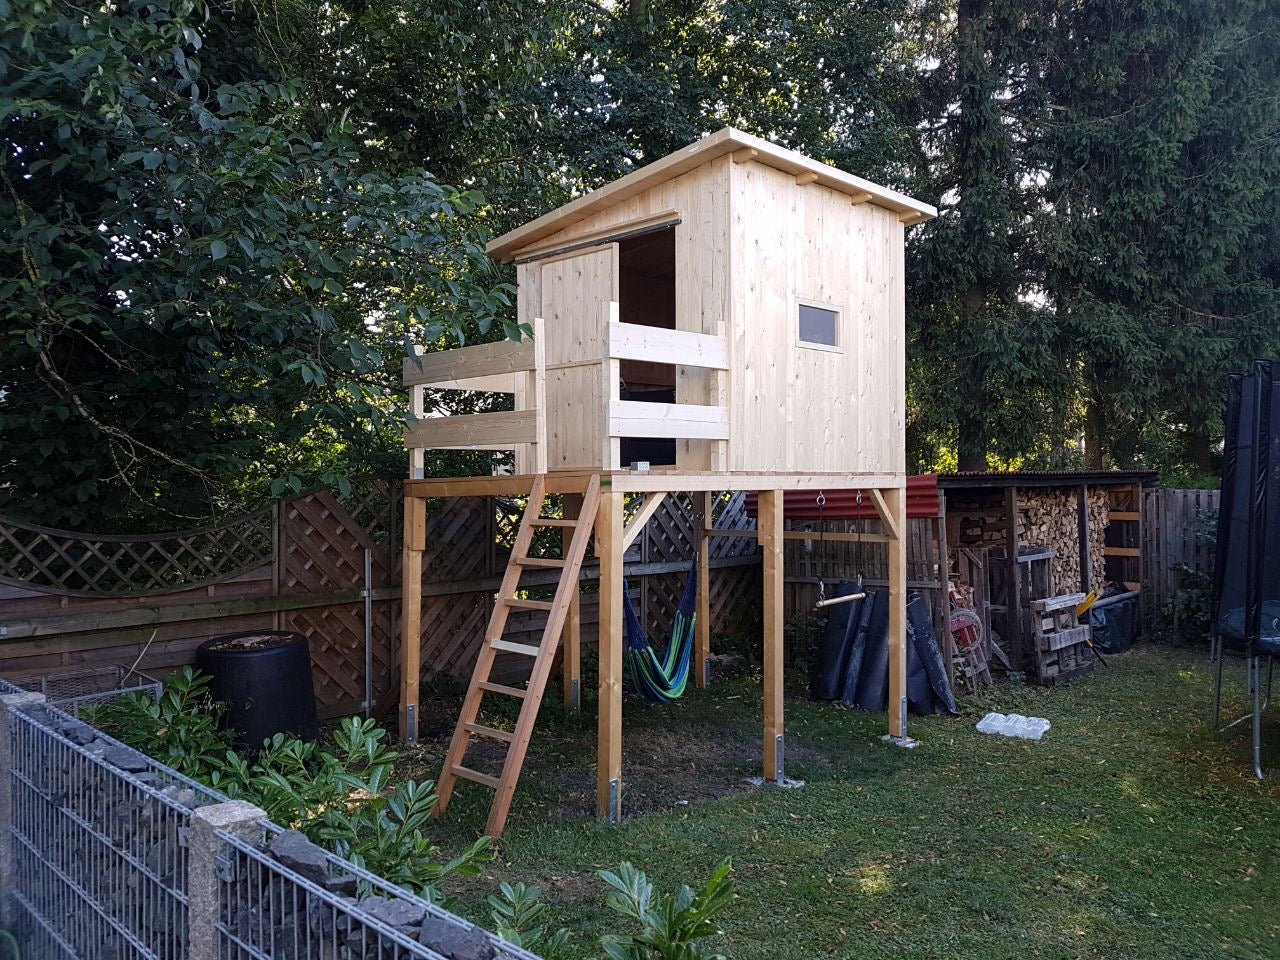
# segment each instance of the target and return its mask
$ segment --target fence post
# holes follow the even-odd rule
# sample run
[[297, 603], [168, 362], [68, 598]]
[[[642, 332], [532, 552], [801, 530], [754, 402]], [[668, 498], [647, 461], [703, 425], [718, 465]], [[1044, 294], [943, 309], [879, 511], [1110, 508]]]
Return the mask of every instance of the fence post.
[[0, 929], [11, 929], [15, 920], [12, 894], [16, 889], [16, 853], [13, 828], [13, 796], [11, 716], [13, 711], [45, 701], [45, 694], [29, 692], [0, 695]]
[[263, 833], [261, 824], [266, 818], [265, 811], [245, 801], [229, 801], [195, 809], [191, 815], [188, 844], [187, 879], [188, 925], [187, 960], [216, 960], [220, 956], [218, 922], [220, 906], [218, 891], [218, 863], [222, 845], [217, 832], [230, 833], [242, 839], [253, 841], [259, 840]]

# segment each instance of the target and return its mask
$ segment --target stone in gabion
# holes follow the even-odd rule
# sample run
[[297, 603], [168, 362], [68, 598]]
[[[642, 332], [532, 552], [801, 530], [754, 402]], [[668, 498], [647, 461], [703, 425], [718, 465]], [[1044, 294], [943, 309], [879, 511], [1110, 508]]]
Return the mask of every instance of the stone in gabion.
[[176, 784], [170, 784], [161, 790], [162, 795], [185, 808], [190, 810], [195, 808], [197, 796], [196, 791], [188, 787]]
[[417, 932], [407, 929], [420, 925], [426, 916], [426, 908], [405, 900], [393, 899], [377, 896], [370, 896], [361, 900], [358, 905], [360, 909], [382, 922], [396, 928], [401, 932], [411, 936]]
[[480, 930], [466, 927], [434, 916], [427, 916], [421, 924], [418, 938], [421, 943], [450, 960], [493, 960], [497, 954], [487, 936]]
[[337, 876], [327, 877], [323, 883], [324, 888], [329, 892], [346, 897], [355, 897], [358, 887], [358, 878], [351, 874], [344, 874]]
[[97, 731], [85, 723], [74, 721], [70, 721], [62, 724], [59, 729], [62, 735], [77, 745], [84, 746], [94, 742], [98, 737]]
[[132, 773], [141, 773], [149, 770], [149, 763], [143, 755], [129, 748], [119, 745], [115, 745], [107, 748], [103, 754], [103, 759], [107, 762], [121, 770]]
[[269, 854], [284, 866], [307, 879], [319, 884], [324, 884], [329, 875], [328, 857], [325, 851], [317, 845], [312, 843], [301, 832], [289, 830], [277, 835], [268, 845]]

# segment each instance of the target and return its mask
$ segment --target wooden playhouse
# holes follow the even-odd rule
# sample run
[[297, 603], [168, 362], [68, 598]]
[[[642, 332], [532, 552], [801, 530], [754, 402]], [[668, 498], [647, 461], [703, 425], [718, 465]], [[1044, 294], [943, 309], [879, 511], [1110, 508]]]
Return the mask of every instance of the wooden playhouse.
[[[861, 489], [875, 506], [890, 557], [890, 734], [905, 738], [904, 357], [904, 228], [937, 214], [926, 204], [734, 129], [724, 129], [493, 240], [489, 255], [516, 265], [519, 321], [534, 331], [531, 338], [408, 357], [403, 372], [415, 418], [405, 431], [412, 464], [405, 502], [401, 733], [411, 742], [417, 735], [422, 559], [427, 537], [425, 500], [436, 496], [529, 496], [528, 502], [439, 784], [442, 812], [459, 777], [496, 790], [487, 832], [501, 832], [557, 648], [562, 647], [566, 703], [576, 708], [579, 673], [578, 575], [593, 533], [600, 574], [598, 813], [615, 822], [621, 815], [622, 553], [667, 494], [757, 490], [764, 571], [764, 774], [772, 782], [783, 776], [782, 492]], [[515, 450], [515, 475], [423, 480], [424, 449]], [[494, 390], [515, 395], [512, 411], [445, 417], [427, 409], [428, 389]], [[694, 676], [705, 685], [710, 633], [706, 562], [700, 565]], [[512, 609], [546, 610], [547, 628], [539, 645], [501, 639]], [[515, 730], [499, 730], [478, 722], [482, 698], [503, 696], [522, 701]], [[466, 749], [474, 736], [505, 743], [505, 758], [496, 776], [466, 766]], [[524, 687], [491, 683], [489, 672], [499, 651], [529, 656], [531, 671]], [[535, 529], [562, 527], [561, 556], [532, 556]], [[550, 570], [559, 576], [536, 600], [520, 577]], [[715, 532], [706, 508], [701, 550]]]

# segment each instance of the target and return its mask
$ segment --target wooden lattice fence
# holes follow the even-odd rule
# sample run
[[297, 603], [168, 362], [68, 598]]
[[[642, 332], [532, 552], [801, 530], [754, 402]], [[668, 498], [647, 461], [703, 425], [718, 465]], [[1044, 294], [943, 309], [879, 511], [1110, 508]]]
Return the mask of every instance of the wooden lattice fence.
[[[342, 496], [322, 491], [305, 493], [218, 527], [152, 536], [84, 535], [0, 520], [0, 673], [17, 676], [118, 664], [160, 673], [192, 661], [196, 646], [211, 636], [244, 630], [291, 629], [310, 637], [317, 696], [326, 716], [359, 710], [364, 692], [366, 550], [369, 556], [372, 615], [369, 619], [376, 699], [384, 710], [393, 703], [397, 677], [402, 499], [399, 480], [367, 479]], [[522, 504], [512, 501], [464, 498], [432, 502], [425, 570], [422, 658], [426, 674], [466, 675], [475, 659]], [[633, 596], [649, 629], [659, 635], [669, 627], [697, 541], [702, 498], [671, 497], [626, 556]], [[759, 569], [754, 540], [712, 539], [712, 629], [721, 634], [755, 628]], [[583, 641], [592, 647], [596, 636], [595, 562], [590, 559], [583, 570]], [[751, 527], [740, 494], [715, 499], [717, 527]], [[538, 635], [544, 614], [532, 612], [512, 618], [511, 631]]]

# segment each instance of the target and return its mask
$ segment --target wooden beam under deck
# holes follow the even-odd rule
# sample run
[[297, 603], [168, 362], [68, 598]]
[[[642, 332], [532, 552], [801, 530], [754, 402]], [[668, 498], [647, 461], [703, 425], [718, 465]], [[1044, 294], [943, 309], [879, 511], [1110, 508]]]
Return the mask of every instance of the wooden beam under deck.
[[424, 500], [405, 497], [404, 504], [401, 628], [402, 634], [400, 671], [401, 675], [399, 730], [401, 741], [411, 745], [417, 743], [419, 724], [418, 714], [422, 639], [421, 632], [422, 586], [427, 520]]
[[[895, 538], [886, 533], [853, 533], [830, 531], [804, 530], [806, 531], [784, 531], [783, 538], [787, 540], [824, 540], [832, 542], [861, 543], [875, 543], [884, 544], [892, 542]], [[759, 530], [754, 528], [735, 529], [721, 528], [714, 528], [707, 531], [706, 535], [712, 537], [754, 539], [759, 539]]]
[[623, 575], [622, 542], [624, 530], [623, 495], [615, 491], [602, 493], [599, 502], [595, 531], [597, 556], [600, 562], [599, 611], [599, 670], [597, 766], [597, 814], [600, 819], [617, 825], [621, 820], [622, 760], [622, 691], [624, 659], [623, 654]]
[[[625, 493], [721, 492], [727, 491], [872, 489], [889, 490], [905, 488], [905, 475], [874, 473], [755, 473], [652, 470], [648, 471], [596, 471], [602, 478], [602, 487]], [[536, 473], [479, 477], [433, 478], [406, 480], [404, 486], [405, 496], [423, 498], [475, 496], [525, 496], [530, 492]], [[593, 472], [552, 472], [545, 475], [547, 494], [584, 492]]]

